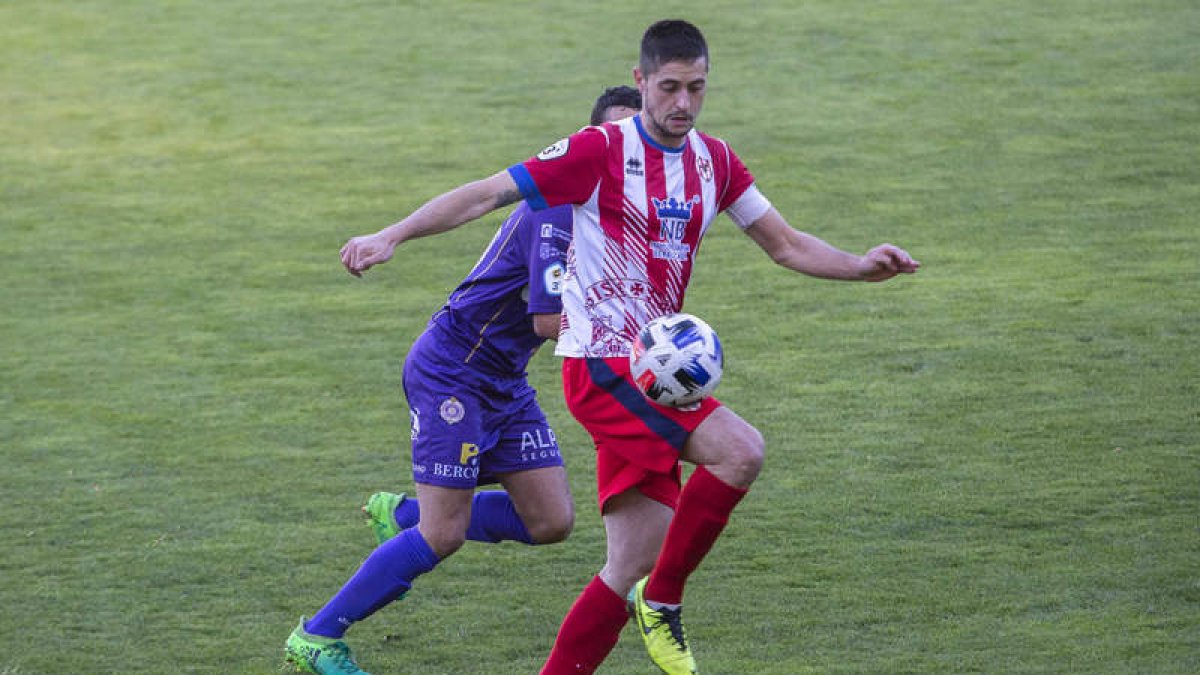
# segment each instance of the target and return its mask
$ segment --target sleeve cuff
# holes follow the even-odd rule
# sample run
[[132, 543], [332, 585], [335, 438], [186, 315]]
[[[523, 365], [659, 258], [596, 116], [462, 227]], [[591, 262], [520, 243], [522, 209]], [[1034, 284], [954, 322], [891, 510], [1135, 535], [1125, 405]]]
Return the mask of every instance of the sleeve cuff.
[[757, 189], [756, 185], [751, 185], [726, 211], [731, 218], [743, 231], [768, 212], [771, 207], [769, 200]]
[[532, 210], [539, 211], [548, 208], [548, 205], [535, 184], [527, 168], [522, 164], [517, 164], [508, 168], [508, 172], [515, 182], [522, 196], [529, 205]]

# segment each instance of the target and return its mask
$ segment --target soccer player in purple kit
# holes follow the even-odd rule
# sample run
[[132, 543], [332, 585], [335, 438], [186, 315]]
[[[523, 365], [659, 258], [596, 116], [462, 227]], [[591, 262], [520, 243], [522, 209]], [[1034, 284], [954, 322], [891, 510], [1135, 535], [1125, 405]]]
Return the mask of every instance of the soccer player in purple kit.
[[[500, 227], [482, 257], [413, 345], [404, 364], [403, 384], [410, 411], [414, 479], [418, 498], [386, 492], [374, 493], [365, 507], [379, 544], [337, 594], [309, 620], [302, 619], [285, 644], [285, 658], [298, 669], [319, 675], [362, 673], [342, 638], [350, 626], [407, 594], [415, 578], [431, 570], [468, 540], [492, 543], [509, 540], [533, 545], [565, 540], [573, 525], [573, 505], [559, 447], [524, 373], [529, 360], [544, 340], [557, 338], [560, 322], [562, 277], [572, 230], [571, 206], [535, 212], [523, 201]], [[593, 105], [592, 125], [625, 118], [640, 109], [640, 92], [630, 87], [608, 88]], [[475, 487], [498, 481], [504, 489], [475, 492]], [[347, 267], [357, 277], [362, 271]]]

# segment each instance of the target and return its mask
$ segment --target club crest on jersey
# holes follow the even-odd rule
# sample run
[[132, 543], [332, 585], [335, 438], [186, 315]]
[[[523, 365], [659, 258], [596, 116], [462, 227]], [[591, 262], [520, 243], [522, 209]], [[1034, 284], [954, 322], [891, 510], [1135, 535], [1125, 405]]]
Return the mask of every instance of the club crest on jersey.
[[451, 425], [461, 421], [465, 415], [465, 408], [461, 402], [453, 396], [443, 401], [439, 408], [439, 413], [443, 420]]
[[704, 157], [697, 156], [696, 161], [696, 168], [701, 178], [706, 182], [711, 182], [713, 179], [713, 170], [711, 160]]
[[685, 222], [690, 221], [691, 217], [692, 207], [700, 202], [699, 196], [694, 196], [685, 201], [681, 201], [673, 197], [663, 200], [651, 197], [651, 200], [655, 208], [656, 213], [660, 221], [671, 220], [681, 220]]
[[677, 261], [687, 261], [691, 255], [691, 245], [682, 243], [688, 223], [691, 219], [692, 208], [700, 202], [699, 196], [694, 196], [684, 202], [673, 197], [665, 200], [651, 198], [659, 221], [659, 241], [650, 241], [653, 258]]
[[546, 161], [558, 158], [566, 154], [569, 146], [569, 139], [565, 138], [544, 149], [536, 156], [538, 160]]

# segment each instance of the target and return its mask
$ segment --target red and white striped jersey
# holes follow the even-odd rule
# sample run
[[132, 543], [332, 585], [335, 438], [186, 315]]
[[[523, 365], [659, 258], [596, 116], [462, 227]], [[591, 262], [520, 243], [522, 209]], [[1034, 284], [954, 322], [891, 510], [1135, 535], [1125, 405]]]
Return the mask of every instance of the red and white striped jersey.
[[627, 355], [638, 330], [649, 319], [681, 310], [700, 241], [716, 214], [737, 205], [737, 223], [744, 228], [766, 212], [770, 205], [754, 186], [754, 178], [725, 142], [692, 129], [681, 148], [666, 148], [650, 138], [642, 127], [639, 115], [613, 123], [585, 128], [508, 170], [534, 210], [561, 204], [574, 204], [573, 240], [569, 250], [563, 290], [563, 323], [555, 353], [564, 356], [607, 357]]

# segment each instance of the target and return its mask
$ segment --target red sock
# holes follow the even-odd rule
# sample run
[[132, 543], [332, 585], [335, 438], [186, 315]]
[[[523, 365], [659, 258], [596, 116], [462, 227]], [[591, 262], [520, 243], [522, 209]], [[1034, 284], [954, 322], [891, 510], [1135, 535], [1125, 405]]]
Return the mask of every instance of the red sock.
[[667, 604], [681, 604], [686, 580], [699, 565], [727, 524], [730, 514], [749, 490], [728, 485], [709, 472], [700, 465], [688, 480], [681, 493], [674, 517], [644, 591], [645, 598]]
[[612, 590], [597, 576], [588, 585], [578, 597], [561, 624], [553, 649], [541, 671], [541, 675], [573, 675], [593, 673], [617, 643], [620, 633], [628, 618], [624, 599]]

